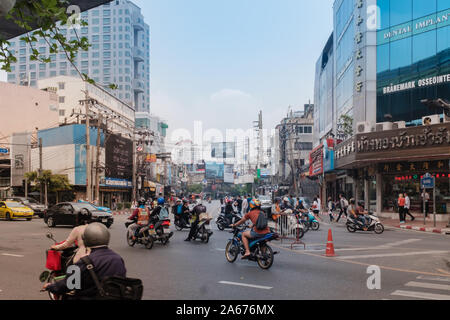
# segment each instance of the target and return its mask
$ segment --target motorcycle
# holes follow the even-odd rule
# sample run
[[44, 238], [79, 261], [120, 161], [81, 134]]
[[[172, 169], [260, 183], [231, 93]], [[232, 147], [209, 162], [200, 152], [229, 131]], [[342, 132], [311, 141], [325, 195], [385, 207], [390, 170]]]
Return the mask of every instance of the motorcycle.
[[[267, 234], [261, 239], [254, 240], [249, 243], [251, 254], [248, 259], [251, 261], [256, 261], [259, 267], [265, 270], [269, 269], [273, 265], [274, 257], [279, 252], [274, 252], [272, 248], [267, 243], [273, 240], [277, 240], [279, 238], [278, 234], [272, 232]], [[232, 229], [233, 238], [229, 240], [226, 246], [225, 253], [226, 258], [229, 263], [234, 263], [239, 255], [239, 254], [244, 255], [245, 253], [245, 248], [242, 241], [242, 233], [247, 227], [241, 228], [237, 227]]]
[[182, 231], [184, 229], [190, 229], [191, 227], [192, 226], [183, 219], [181, 219], [181, 217], [177, 215], [175, 215], [174, 222], [175, 227], [177, 231]]
[[232, 214], [232, 216], [231, 223], [229, 223], [227, 219], [226, 218], [225, 213], [220, 213], [217, 219], [216, 218], [216, 223], [219, 230], [222, 231], [227, 228], [230, 228], [230, 225], [233, 224], [234, 224], [241, 220], [243, 218], [236, 212]]
[[[73, 246], [60, 252], [52, 250], [46, 250], [46, 266], [48, 270], [45, 271], [40, 274], [39, 279], [41, 283], [54, 283], [65, 278], [67, 269], [69, 266], [73, 264], [73, 259], [76, 254], [77, 247]], [[47, 290], [50, 300], [60, 300], [64, 299], [64, 296], [57, 296]], [[45, 236], [53, 241], [57, 245], [64, 242], [57, 242], [54, 238], [53, 234], [49, 233]], [[41, 292], [46, 292], [46, 290], [41, 290]]]
[[209, 242], [209, 238], [211, 237], [213, 233], [210, 228], [210, 222], [213, 218], [206, 214], [201, 214], [199, 218], [200, 221], [197, 226], [197, 229], [194, 235], [193, 240], [195, 240], [200, 239], [202, 242], [207, 243]]
[[[127, 231], [127, 244], [131, 247], [133, 247], [136, 243], [144, 245], [146, 249], [152, 249], [154, 244], [154, 239], [150, 235], [147, 228], [147, 230], [146, 231], [144, 227], [139, 227], [137, 233], [137, 235], [134, 235], [136, 239], [133, 239], [133, 234], [132, 236], [131, 231]], [[137, 218], [133, 220], [129, 220], [125, 222], [125, 226], [128, 230], [128, 227], [132, 224], [137, 222]]]
[[384, 227], [382, 223], [380, 222], [379, 218], [374, 215], [373, 213], [369, 213], [368, 218], [369, 216], [369, 223], [367, 227], [367, 230], [364, 230], [364, 226], [362, 222], [351, 216], [350, 215], [348, 216], [346, 225], [347, 229], [350, 233], [354, 233], [357, 231], [363, 231], [374, 232], [377, 234], [382, 234], [384, 231]]
[[320, 227], [320, 223], [319, 222], [311, 211], [310, 211], [306, 213], [298, 213], [299, 215], [299, 222], [303, 225], [304, 229], [304, 232], [310, 231], [308, 230], [311, 229], [314, 231], [318, 231]]

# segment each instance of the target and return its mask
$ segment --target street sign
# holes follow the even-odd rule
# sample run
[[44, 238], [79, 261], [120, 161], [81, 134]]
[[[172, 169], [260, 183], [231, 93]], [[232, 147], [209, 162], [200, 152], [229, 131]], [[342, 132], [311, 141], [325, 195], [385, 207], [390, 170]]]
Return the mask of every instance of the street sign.
[[0, 148], [0, 154], [9, 154], [9, 149], [5, 148]]
[[428, 173], [421, 179], [421, 188], [424, 189], [433, 189], [435, 186], [435, 178], [433, 177]]

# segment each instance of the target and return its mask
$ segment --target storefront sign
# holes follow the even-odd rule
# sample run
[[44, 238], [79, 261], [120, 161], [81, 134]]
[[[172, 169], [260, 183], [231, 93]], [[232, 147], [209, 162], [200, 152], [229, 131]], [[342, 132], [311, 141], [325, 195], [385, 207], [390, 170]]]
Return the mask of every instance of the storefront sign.
[[319, 175], [323, 173], [323, 145], [320, 145], [320, 146], [313, 150], [310, 154], [310, 176], [314, 176]]
[[442, 75], [431, 77], [420, 79], [416, 81], [412, 81], [395, 85], [391, 85], [383, 88], [383, 94], [389, 94], [407, 90], [414, 89], [417, 87], [427, 87], [450, 82], [450, 74]]
[[429, 171], [434, 172], [443, 172], [440, 174], [444, 174], [445, 172], [449, 172], [449, 161], [440, 160], [438, 161], [410, 162], [397, 162], [380, 164], [378, 168], [380, 172], [387, 174], [391, 174], [408, 173], [412, 175], [419, 174], [419, 175]]
[[157, 158], [156, 154], [148, 154], [146, 157], [146, 158], [145, 162], [150, 163], [156, 163], [157, 159]]
[[132, 188], [132, 182], [127, 180], [111, 178], [105, 178], [103, 182], [102, 186], [120, 188]]
[[0, 154], [9, 154], [10, 151], [8, 150], [10, 149], [4, 148], [0, 148]]

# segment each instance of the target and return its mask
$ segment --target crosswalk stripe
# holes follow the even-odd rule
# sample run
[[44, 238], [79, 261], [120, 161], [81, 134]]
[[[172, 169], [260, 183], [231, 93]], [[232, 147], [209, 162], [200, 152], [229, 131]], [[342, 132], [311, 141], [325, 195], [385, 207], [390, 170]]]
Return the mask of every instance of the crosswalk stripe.
[[407, 256], [416, 255], [440, 254], [448, 253], [450, 251], [423, 251], [419, 252], [413, 252], [393, 253], [382, 254], [366, 255], [345, 256], [337, 257], [340, 259], [353, 259], [372, 258], [393, 257]]
[[435, 294], [431, 293], [420, 292], [410, 291], [398, 290], [394, 292], [390, 295], [399, 296], [401, 296], [415, 298], [431, 300], [450, 300], [450, 295]]
[[440, 284], [431, 283], [417, 282], [411, 281], [413, 282], [409, 282], [404, 286], [412, 287], [416, 287], [430, 289], [445, 290], [450, 291], [450, 285]]
[[450, 282], [450, 277], [440, 277], [428, 276], [422, 275], [418, 277], [417, 278], [417, 279], [422, 280], [435, 281], [439, 281]]

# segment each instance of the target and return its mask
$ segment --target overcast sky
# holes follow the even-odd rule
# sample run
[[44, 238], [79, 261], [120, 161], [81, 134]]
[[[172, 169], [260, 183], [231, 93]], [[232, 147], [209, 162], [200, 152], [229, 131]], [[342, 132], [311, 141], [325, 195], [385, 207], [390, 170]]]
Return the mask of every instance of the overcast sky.
[[[249, 129], [257, 118], [258, 111], [262, 109], [265, 127], [272, 128], [286, 115], [289, 104], [297, 109], [313, 100], [315, 63], [332, 30], [332, 0], [308, 1], [304, 0], [137, 0], [134, 2], [141, 7], [144, 16], [151, 29], [151, 112], [167, 120], [171, 131], [178, 128], [192, 129], [195, 120], [202, 120], [204, 129], [215, 128], [222, 130], [229, 128]], [[2, 72], [0, 79], [7, 80]]]

